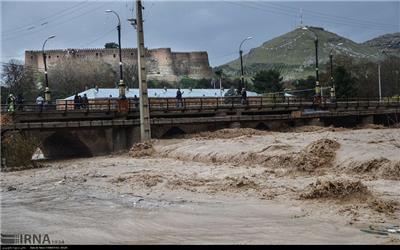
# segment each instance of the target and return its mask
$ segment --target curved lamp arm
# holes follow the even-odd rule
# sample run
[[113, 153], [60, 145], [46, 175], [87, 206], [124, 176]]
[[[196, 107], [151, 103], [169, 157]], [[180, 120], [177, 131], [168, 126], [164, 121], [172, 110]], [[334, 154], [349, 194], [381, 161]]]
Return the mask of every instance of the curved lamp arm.
[[343, 45], [343, 43], [339, 43], [337, 44], [331, 48], [330, 53], [328, 54], [332, 55], [334, 50], [336, 49], [336, 47]]
[[117, 16], [118, 20], [118, 24], [120, 27], [121, 21], [120, 23], [120, 18], [117, 12], [116, 12], [112, 10], [107, 10], [104, 12], [109, 13], [113, 13]]
[[46, 42], [50, 39], [55, 38], [55, 35], [53, 35], [49, 37], [44, 41], [42, 48], [42, 52], [44, 53], [44, 49]]
[[248, 36], [250, 37], [245, 38], [241, 43], [239, 47], [239, 51], [241, 51], [241, 47], [245, 41], [252, 39], [254, 37]]

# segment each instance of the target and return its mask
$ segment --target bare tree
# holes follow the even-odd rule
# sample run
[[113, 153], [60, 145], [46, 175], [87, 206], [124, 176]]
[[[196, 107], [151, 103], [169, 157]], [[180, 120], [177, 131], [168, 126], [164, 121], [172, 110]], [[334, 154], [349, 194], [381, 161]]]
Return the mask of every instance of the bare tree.
[[137, 65], [138, 64], [134, 63], [123, 64], [123, 75], [124, 81], [127, 87], [132, 88], [138, 88], [138, 72]]
[[[2, 67], [2, 71], [1, 76], [2, 84], [4, 88], [2, 90], [2, 102], [4, 102], [6, 94], [11, 93], [15, 95], [19, 95], [23, 96], [25, 100], [33, 100], [34, 96], [37, 94], [38, 90], [35, 86], [34, 77], [35, 71], [29, 68], [25, 68], [22, 62], [14, 59], [11, 59], [8, 63], [4, 63]], [[3, 91], [7, 89], [7, 93]]]
[[115, 87], [118, 81], [118, 77], [111, 65], [105, 62], [87, 59], [75, 60], [65, 60], [50, 68], [49, 71], [49, 81], [50, 89], [52, 90], [54, 98], [64, 98], [78, 92], [84, 91], [86, 87], [92, 88], [96, 86], [105, 88], [106, 87], [111, 88]]

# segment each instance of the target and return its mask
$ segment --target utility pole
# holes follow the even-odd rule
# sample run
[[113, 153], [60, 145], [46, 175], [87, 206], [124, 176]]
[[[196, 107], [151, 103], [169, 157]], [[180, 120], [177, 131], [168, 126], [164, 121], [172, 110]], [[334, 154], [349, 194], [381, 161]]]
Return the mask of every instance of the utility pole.
[[335, 90], [333, 74], [333, 55], [331, 50], [329, 57], [330, 57], [330, 78], [331, 88], [330, 92], [331, 98], [331, 102], [335, 102]]
[[315, 101], [320, 103], [322, 95], [321, 94], [321, 90], [319, 82], [319, 78], [318, 59], [318, 35], [311, 29], [307, 27], [302, 27], [303, 30], [307, 30], [311, 32], [314, 36], [315, 52], [315, 67], [316, 75], [315, 94]]
[[399, 98], [400, 101], [400, 91], [399, 76], [399, 70], [395, 70], [396, 76], [397, 86], [396, 91], [397, 89], [397, 94]]
[[331, 49], [329, 54], [330, 60], [330, 74], [331, 88], [330, 92], [331, 96], [331, 102], [335, 102], [336, 100], [336, 95], [335, 84], [333, 74], [333, 52], [337, 46], [339, 46], [343, 44], [344, 43], [338, 43]]
[[315, 62], [316, 72], [316, 85], [315, 87], [316, 95], [318, 98], [318, 94], [322, 99], [322, 96], [320, 92], [319, 76], [318, 59], [318, 38], [316, 34], [315, 35], [315, 40], [314, 38], [315, 48], [315, 58], [316, 64]]
[[383, 101], [382, 100], [381, 91], [381, 65], [379, 62], [378, 67], [378, 79], [379, 95], [379, 102]]
[[239, 90], [240, 92], [242, 87], [243, 89], [244, 85], [244, 75], [243, 62], [242, 55], [243, 51], [241, 49], [239, 52], [240, 56], [240, 60], [241, 72], [241, 87], [240, 86]]
[[151, 139], [150, 120], [149, 108], [148, 95], [146, 75], [146, 69], [144, 39], [143, 29], [142, 4], [140, 0], [136, 0], [136, 11], [137, 33], [137, 43], [138, 65], [138, 71], [139, 89], [140, 111], [140, 119], [141, 141], [143, 142], [147, 141]]

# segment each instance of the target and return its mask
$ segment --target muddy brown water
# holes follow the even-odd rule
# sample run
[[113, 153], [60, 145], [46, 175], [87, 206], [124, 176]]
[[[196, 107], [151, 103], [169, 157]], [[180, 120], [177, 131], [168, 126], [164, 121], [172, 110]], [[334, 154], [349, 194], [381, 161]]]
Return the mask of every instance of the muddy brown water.
[[244, 200], [238, 199], [232, 200], [222, 200], [208, 199], [200, 202], [176, 199], [172, 200], [153, 199], [131, 194], [116, 195], [93, 189], [80, 189], [64, 186], [50, 187], [39, 189], [6, 191], [2, 192], [1, 219], [2, 233], [32, 233], [49, 234], [51, 239], [63, 240], [67, 244], [295, 244], [337, 244], [378, 243], [385, 240], [360, 232], [358, 228], [344, 225], [334, 219], [308, 216], [298, 216], [304, 213], [301, 208], [274, 201]]
[[[303, 133], [267, 133], [260, 136], [245, 136], [228, 139], [200, 139], [155, 141], [156, 155], [136, 158], [127, 154], [47, 162], [43, 168], [12, 172], [0, 173], [1, 215], [1, 233], [34, 234], [48, 234], [52, 240], [63, 240], [67, 244], [383, 244], [400, 244], [400, 235], [381, 236], [359, 231], [370, 226], [400, 225], [398, 209], [389, 214], [376, 211], [362, 200], [347, 201], [337, 200], [298, 200], [299, 193], [311, 183], [315, 183], [320, 176], [329, 181], [360, 180], [376, 198], [398, 201], [400, 196], [398, 176], [399, 149], [397, 144], [400, 140], [398, 129], [373, 130], [333, 131]], [[268, 165], [256, 164], [254, 156], [278, 156], [289, 153], [296, 154], [321, 139], [335, 140], [340, 144], [330, 165], [325, 167], [326, 172], [289, 175], [285, 175], [288, 166], [281, 162], [272, 162]], [[235, 185], [231, 186], [229, 181], [241, 179], [256, 183], [255, 189]], [[236, 162], [235, 155], [249, 155], [248, 160]], [[383, 156], [386, 160], [383, 166], [379, 161]], [[179, 182], [186, 185], [171, 185]]]

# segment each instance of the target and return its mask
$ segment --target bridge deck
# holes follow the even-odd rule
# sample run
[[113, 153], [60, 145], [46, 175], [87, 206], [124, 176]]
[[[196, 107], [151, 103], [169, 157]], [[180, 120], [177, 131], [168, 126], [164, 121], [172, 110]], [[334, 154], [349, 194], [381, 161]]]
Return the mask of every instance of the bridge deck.
[[[290, 99], [271, 102], [271, 100], [263, 97], [252, 97], [248, 104], [244, 105], [234, 99], [214, 98], [184, 100], [183, 107], [178, 107], [171, 100], [152, 102], [150, 108], [151, 124], [204, 123], [224, 121], [271, 120], [307, 119], [311, 118], [389, 114], [399, 114], [400, 104], [400, 99], [389, 99], [383, 102], [365, 99], [348, 99], [335, 102], [323, 102], [318, 104], [306, 99]], [[12, 115], [13, 124], [3, 125], [1, 130], [57, 128], [111, 126], [130, 126], [139, 124], [139, 108], [129, 100], [128, 110], [119, 113], [118, 102], [107, 100], [108, 105], [102, 106], [97, 103], [78, 109], [59, 109], [60, 104], [46, 106], [39, 109], [36, 105], [28, 104], [18, 107]], [[169, 105], [170, 101], [175, 105]], [[3, 104], [2, 110], [6, 108]]]

